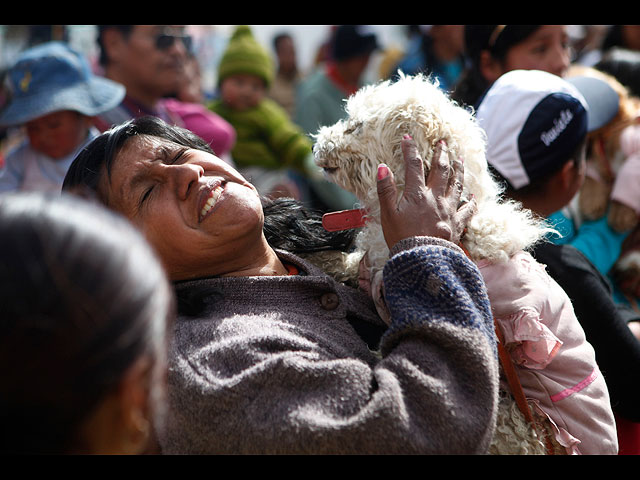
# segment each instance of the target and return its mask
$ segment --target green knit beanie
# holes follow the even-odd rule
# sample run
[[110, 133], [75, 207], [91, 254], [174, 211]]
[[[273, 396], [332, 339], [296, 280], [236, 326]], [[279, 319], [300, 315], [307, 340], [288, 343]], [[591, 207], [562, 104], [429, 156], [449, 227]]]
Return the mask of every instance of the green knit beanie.
[[274, 74], [274, 67], [271, 58], [268, 53], [255, 39], [249, 26], [239, 24], [231, 37], [224, 53], [218, 67], [218, 84], [220, 84], [224, 78], [234, 74], [253, 74], [263, 79], [267, 87], [270, 85]]

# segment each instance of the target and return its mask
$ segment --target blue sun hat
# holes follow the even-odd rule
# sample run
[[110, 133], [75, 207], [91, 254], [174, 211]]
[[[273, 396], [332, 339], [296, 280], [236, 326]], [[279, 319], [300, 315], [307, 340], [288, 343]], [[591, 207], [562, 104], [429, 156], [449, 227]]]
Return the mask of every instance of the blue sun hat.
[[23, 124], [31, 120], [57, 111], [70, 110], [89, 116], [94, 116], [116, 107], [124, 97], [126, 88], [118, 83], [93, 74], [87, 61], [83, 55], [62, 42], [48, 42], [24, 51], [6, 73], [4, 93], [9, 98], [0, 114], [0, 125], [6, 126]]

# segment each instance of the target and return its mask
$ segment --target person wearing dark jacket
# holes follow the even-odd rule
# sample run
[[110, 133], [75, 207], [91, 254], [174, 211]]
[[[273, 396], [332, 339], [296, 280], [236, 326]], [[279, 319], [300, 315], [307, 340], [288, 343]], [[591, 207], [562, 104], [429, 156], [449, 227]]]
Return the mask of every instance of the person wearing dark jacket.
[[[540, 86], [546, 81], [566, 85], [570, 83], [545, 72], [520, 70], [507, 73], [495, 82], [479, 105], [477, 115], [488, 136], [487, 158], [496, 175], [505, 184], [505, 196], [518, 201], [538, 215], [546, 217], [567, 205], [581, 186], [585, 169], [586, 131], [597, 128], [610, 120], [617, 110], [609, 107], [617, 106], [617, 99], [606, 102], [606, 84], [599, 80], [585, 82], [581, 80], [580, 88], [542, 93]], [[640, 345], [628, 325], [640, 321], [640, 315], [629, 309], [617, 306], [613, 299], [611, 286], [595, 265], [580, 251], [572, 245], [549, 242], [538, 244], [532, 254], [540, 263], [545, 264], [550, 275], [566, 292], [571, 299], [576, 316], [596, 353], [596, 359], [608, 386], [612, 408], [617, 417], [619, 453], [628, 452], [630, 443], [637, 447], [637, 438], [621, 435], [620, 425], [640, 421], [640, 411], [637, 406], [640, 392]], [[557, 115], [551, 115], [550, 103], [572, 95], [589, 106], [586, 123], [581, 130], [577, 123], [577, 116], [564, 115], [566, 121], [560, 129]], [[521, 122], [509, 109], [507, 98], [521, 106], [527, 105], [529, 109], [521, 111]], [[539, 133], [553, 131], [554, 135], [548, 138]], [[509, 142], [518, 136], [520, 141]]]

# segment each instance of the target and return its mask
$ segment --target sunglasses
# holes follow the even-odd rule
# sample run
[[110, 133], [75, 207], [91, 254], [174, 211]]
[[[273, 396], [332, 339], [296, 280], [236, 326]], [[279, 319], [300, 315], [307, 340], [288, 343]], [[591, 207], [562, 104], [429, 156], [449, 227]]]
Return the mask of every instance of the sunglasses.
[[174, 42], [178, 39], [181, 40], [187, 52], [191, 52], [192, 44], [192, 37], [188, 35], [173, 35], [162, 33], [157, 35], [155, 39], [155, 45], [157, 49], [162, 50], [166, 50], [173, 46]]

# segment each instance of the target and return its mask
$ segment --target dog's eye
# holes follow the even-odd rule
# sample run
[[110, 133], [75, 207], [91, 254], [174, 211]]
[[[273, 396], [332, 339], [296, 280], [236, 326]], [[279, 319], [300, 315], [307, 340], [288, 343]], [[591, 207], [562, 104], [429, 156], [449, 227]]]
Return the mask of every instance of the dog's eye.
[[358, 123], [352, 125], [345, 129], [344, 134], [351, 134], [355, 132], [362, 127], [362, 122], [358, 122]]
[[323, 171], [328, 174], [330, 174], [335, 173], [338, 169], [338, 167], [323, 167]]

